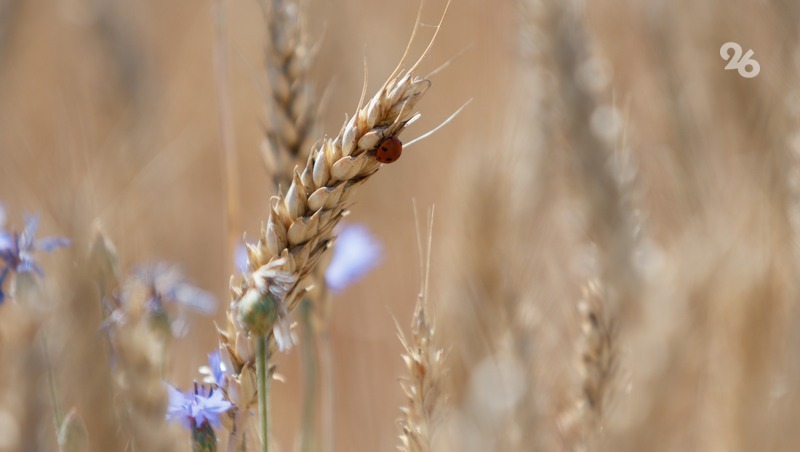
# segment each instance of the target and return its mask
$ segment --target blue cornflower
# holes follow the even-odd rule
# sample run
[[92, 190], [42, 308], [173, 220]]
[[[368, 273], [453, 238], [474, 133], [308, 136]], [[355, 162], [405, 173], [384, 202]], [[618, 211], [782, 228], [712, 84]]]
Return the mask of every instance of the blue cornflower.
[[[192, 309], [206, 315], [212, 315], [216, 310], [216, 301], [213, 295], [188, 283], [178, 267], [162, 262], [138, 267], [127, 280], [122, 291], [113, 293], [103, 299], [103, 303], [109, 314], [101, 328], [107, 331], [115, 324], [122, 325], [127, 321], [127, 307], [131, 301], [139, 301], [139, 296], [146, 294], [144, 307], [151, 323], [156, 330], [163, 331], [174, 337], [183, 337], [188, 330], [188, 322], [185, 309]], [[167, 310], [170, 305], [177, 306], [177, 315], [173, 315]]]
[[362, 224], [351, 224], [343, 227], [339, 234], [334, 247], [334, 254], [332, 260], [325, 273], [325, 280], [328, 287], [335, 292], [339, 292], [362, 277], [369, 271], [380, 263], [382, 252], [382, 247], [379, 241], [371, 234], [366, 226]]
[[200, 367], [200, 373], [204, 375], [203, 382], [216, 385], [219, 387], [224, 387], [227, 371], [226, 364], [222, 361], [219, 350], [215, 350], [214, 352], [208, 354], [208, 366], [204, 366]]
[[34, 252], [39, 251], [49, 252], [57, 248], [69, 246], [69, 240], [61, 237], [49, 237], [36, 240], [35, 236], [39, 222], [38, 215], [25, 217], [25, 226], [22, 233], [15, 232], [11, 234], [4, 229], [5, 213], [0, 205], [0, 259], [2, 266], [0, 270], [0, 302], [4, 301], [5, 297], [2, 288], [6, 278], [12, 273], [35, 273], [43, 277], [44, 273], [40, 266], [34, 261]]
[[185, 427], [193, 430], [200, 428], [207, 422], [216, 428], [221, 427], [219, 416], [229, 410], [234, 404], [224, 399], [223, 391], [210, 389], [207, 394], [204, 386], [195, 384], [194, 392], [183, 393], [171, 385], [167, 385], [169, 396], [167, 415], [168, 420], [179, 420]]
[[216, 312], [216, 301], [213, 295], [187, 282], [181, 271], [175, 266], [162, 262], [140, 267], [135, 272], [135, 278], [149, 289], [150, 295], [148, 302], [149, 308], [154, 311], [162, 311], [165, 304], [174, 304], [193, 309], [209, 316]]

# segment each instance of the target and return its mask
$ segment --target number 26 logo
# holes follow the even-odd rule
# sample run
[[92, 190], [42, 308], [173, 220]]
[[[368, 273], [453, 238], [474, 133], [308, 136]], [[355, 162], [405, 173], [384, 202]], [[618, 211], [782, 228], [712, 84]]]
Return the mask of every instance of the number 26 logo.
[[[726, 42], [720, 49], [720, 55], [725, 61], [729, 61], [724, 70], [730, 70], [737, 69], [741, 77], [752, 78], [756, 76], [760, 73], [760, 64], [755, 60], [751, 58], [755, 52], [750, 48], [742, 57], [742, 48], [738, 43], [732, 42]], [[733, 50], [733, 55], [730, 55], [730, 50]]]

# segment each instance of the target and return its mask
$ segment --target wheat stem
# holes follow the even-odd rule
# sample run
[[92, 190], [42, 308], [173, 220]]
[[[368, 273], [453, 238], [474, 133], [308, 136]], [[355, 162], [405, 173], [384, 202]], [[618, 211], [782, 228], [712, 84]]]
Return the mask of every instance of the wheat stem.
[[268, 452], [269, 448], [269, 397], [270, 377], [268, 374], [269, 351], [267, 345], [267, 340], [266, 336], [262, 334], [257, 337], [257, 344], [256, 361], [258, 384], [258, 398], [261, 446], [261, 452]]
[[216, 33], [214, 41], [214, 70], [216, 78], [216, 92], [219, 111], [219, 126], [221, 153], [221, 165], [226, 216], [226, 227], [227, 261], [228, 268], [233, 269], [233, 258], [238, 239], [239, 223], [238, 163], [235, 152], [236, 145], [233, 129], [231, 103], [228, 82], [225, 21], [224, 10], [224, 0], [215, 0], [215, 25]]
[[333, 358], [331, 347], [330, 335], [327, 329], [318, 335], [319, 345], [321, 392], [322, 393], [321, 404], [321, 416], [322, 420], [321, 431], [321, 435], [323, 448], [322, 452], [330, 452], [335, 450], [334, 419], [334, 394], [333, 389], [334, 385]]
[[41, 332], [43, 354], [47, 371], [48, 385], [49, 393], [51, 400], [55, 422], [56, 432], [59, 431], [63, 422], [63, 417], [56, 388], [52, 364], [49, 355], [45, 333]]

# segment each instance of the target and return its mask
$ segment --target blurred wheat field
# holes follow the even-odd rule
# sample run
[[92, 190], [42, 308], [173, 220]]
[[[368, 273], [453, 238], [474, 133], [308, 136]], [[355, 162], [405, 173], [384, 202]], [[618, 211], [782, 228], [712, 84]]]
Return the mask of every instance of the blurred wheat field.
[[[396, 449], [405, 437], [409, 451], [640, 450], [798, 450], [800, 362], [797, 357], [798, 169], [800, 99], [799, 6], [789, 0], [676, 2], [518, 0], [502, 1], [455, 0], [419, 73], [424, 75], [446, 63], [417, 107], [423, 117], [400, 136], [405, 143], [437, 126], [469, 99], [473, 101], [440, 131], [407, 149], [350, 196], [346, 223], [364, 223], [384, 249], [378, 267], [331, 299], [330, 332], [333, 384], [332, 445], [318, 424], [319, 444], [300, 442], [306, 396], [302, 335], [297, 348], [273, 356], [281, 380], [270, 385], [272, 440], [274, 450], [369, 451]], [[224, 16], [213, 1], [0, 0], [0, 197], [6, 216], [0, 232], [22, 229], [24, 213], [41, 213], [40, 235], [69, 237], [71, 246], [36, 256], [45, 273], [32, 290], [26, 274], [14, 272], [0, 289], [11, 295], [0, 309], [0, 450], [192, 450], [189, 431], [165, 419], [168, 402], [162, 380], [187, 391], [219, 341], [215, 325], [225, 329], [234, 256], [226, 240], [226, 190], [214, 54], [217, 24], [225, 25], [230, 113], [238, 172], [239, 236], [254, 242], [270, 217], [270, 197], [279, 193], [262, 160], [263, 142], [271, 127], [266, 21], [260, 1], [222, 1]], [[304, 152], [336, 134], [358, 106], [367, 66], [366, 99], [379, 90], [401, 58], [415, 24], [417, 3], [303, 0], [298, 10], [309, 45], [318, 47], [307, 77], [315, 92], [310, 109], [322, 111]], [[122, 277], [149, 262], [177, 263], [191, 283], [215, 295], [219, 306], [211, 316], [188, 312], [185, 336], [170, 338], [163, 356], [153, 331], [141, 326], [147, 307], [120, 307], [127, 320], [111, 328], [96, 288], [107, 268], [98, 262], [98, 230], [113, 244]], [[421, 213], [435, 205], [428, 294], [417, 308], [421, 269], [413, 198]], [[56, 444], [51, 387], [64, 415], [73, 407], [84, 422], [89, 449]], [[761, 71], [751, 79], [725, 67], [719, 48], [728, 41], [753, 50]], [[421, 8], [421, 23], [407, 67], [424, 51], [446, 2], [427, 1]], [[422, 388], [424, 393], [406, 395], [397, 378]], [[224, 428], [216, 430], [222, 448], [231, 447]], [[255, 420], [250, 447], [258, 448]], [[398, 341], [395, 317], [406, 340]]]

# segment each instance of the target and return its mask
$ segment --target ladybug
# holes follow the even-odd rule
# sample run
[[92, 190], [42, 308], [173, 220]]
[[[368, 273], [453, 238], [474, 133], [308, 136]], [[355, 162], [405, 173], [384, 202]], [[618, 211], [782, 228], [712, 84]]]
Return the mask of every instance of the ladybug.
[[376, 159], [382, 163], [391, 163], [397, 160], [401, 155], [403, 146], [401, 140], [395, 136], [392, 136], [383, 141], [376, 150]]

